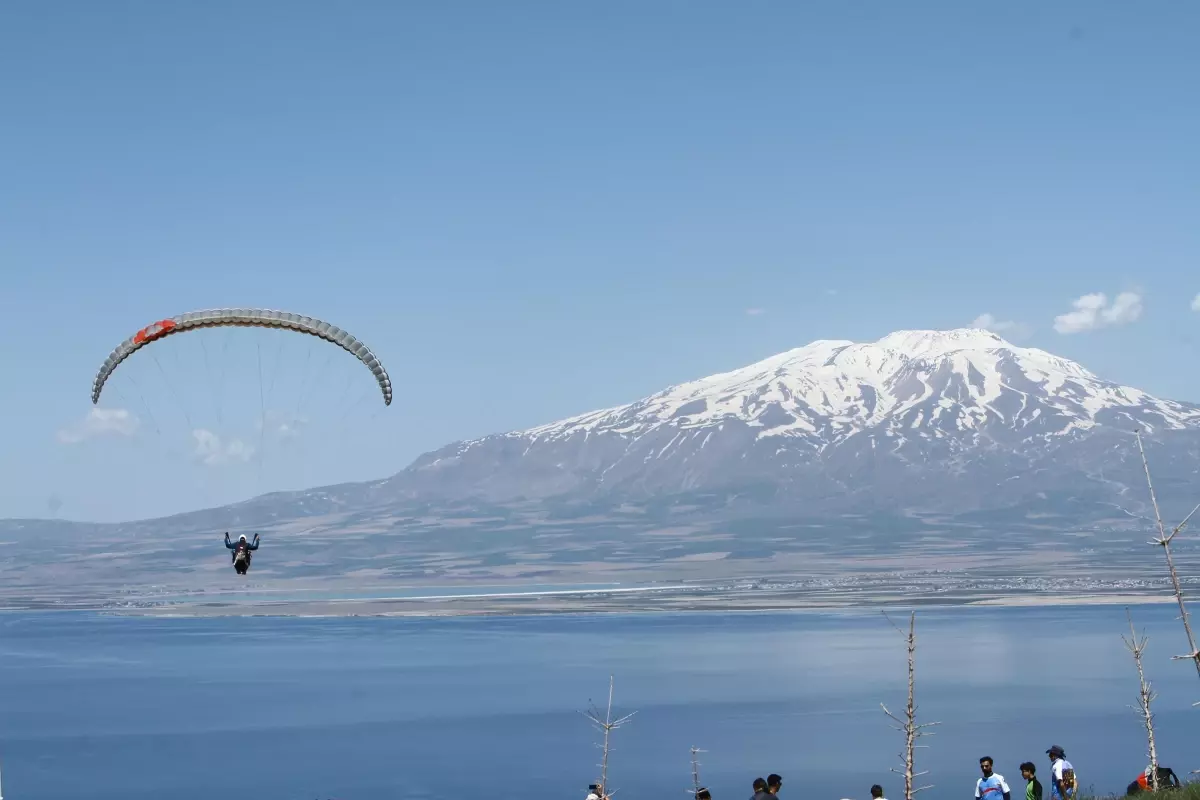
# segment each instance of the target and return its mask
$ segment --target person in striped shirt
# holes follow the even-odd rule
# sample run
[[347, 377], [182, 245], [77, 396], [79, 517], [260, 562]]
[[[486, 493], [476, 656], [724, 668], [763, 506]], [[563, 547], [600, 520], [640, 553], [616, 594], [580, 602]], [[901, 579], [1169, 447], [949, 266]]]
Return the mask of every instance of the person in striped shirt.
[[1003, 776], [993, 772], [994, 760], [989, 756], [980, 757], [980, 767], [983, 775], [977, 782], [975, 793], [976, 800], [1011, 800], [1010, 790]]

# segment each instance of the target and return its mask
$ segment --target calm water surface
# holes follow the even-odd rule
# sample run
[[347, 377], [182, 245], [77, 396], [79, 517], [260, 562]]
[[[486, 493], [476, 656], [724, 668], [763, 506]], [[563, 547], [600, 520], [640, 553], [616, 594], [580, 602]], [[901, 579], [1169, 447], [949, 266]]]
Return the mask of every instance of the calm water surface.
[[[903, 743], [879, 710], [881, 700], [899, 712], [905, 703], [904, 641], [877, 612], [814, 614], [701, 614], [439, 619], [136, 619], [76, 613], [0, 615], [0, 759], [5, 800], [256, 798], [447, 798], [469, 795], [536, 800], [582, 798], [600, 757], [594, 732], [578, 712], [605, 695], [609, 672], [616, 673], [618, 710], [639, 712], [615, 737], [610, 780], [620, 798], [687, 797], [690, 745], [703, 748], [701, 774], [718, 799], [749, 797], [752, 778], [775, 771], [785, 776], [782, 798], [866, 798], [871, 783], [883, 783], [889, 797], [902, 796], [902, 782], [890, 770]], [[1137, 700], [1136, 671], [1119, 636], [1128, 630], [1121, 606], [1046, 609], [931, 609], [918, 612], [918, 700], [920, 719], [942, 721], [918, 757], [935, 787], [921, 797], [970, 798], [980, 755], [991, 755], [1016, 790], [1021, 760], [1032, 760], [1045, 772], [1047, 746], [1062, 744], [1086, 785], [1117, 792], [1145, 765], [1143, 729], [1128, 706]], [[1135, 621], [1151, 635], [1146, 667], [1156, 687], [1160, 757], [1182, 775], [1200, 764], [1200, 683], [1191, 664], [1168, 659], [1187, 648], [1172, 606], [1134, 607]]]

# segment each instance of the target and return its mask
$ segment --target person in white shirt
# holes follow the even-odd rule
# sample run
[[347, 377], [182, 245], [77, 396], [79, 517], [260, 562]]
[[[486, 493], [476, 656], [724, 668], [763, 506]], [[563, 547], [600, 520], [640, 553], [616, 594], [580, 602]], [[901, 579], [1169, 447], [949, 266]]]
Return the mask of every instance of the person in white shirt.
[[1077, 786], [1075, 772], [1072, 764], [1065, 759], [1065, 751], [1059, 745], [1054, 745], [1046, 751], [1052, 763], [1051, 780], [1051, 800], [1071, 800], [1075, 797]]
[[870, 792], [872, 800], [885, 800], [883, 788], [877, 784], [871, 787]]
[[1011, 800], [1009, 787], [1002, 776], [993, 772], [993, 759], [989, 756], [980, 757], [980, 766], [983, 776], [976, 782], [975, 797], [981, 800]]

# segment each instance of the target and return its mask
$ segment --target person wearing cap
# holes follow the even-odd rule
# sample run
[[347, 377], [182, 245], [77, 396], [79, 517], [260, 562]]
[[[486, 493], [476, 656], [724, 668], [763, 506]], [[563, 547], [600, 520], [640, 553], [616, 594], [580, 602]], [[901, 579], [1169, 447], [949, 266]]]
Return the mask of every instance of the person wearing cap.
[[773, 800], [773, 796], [768, 792], [767, 781], [758, 776], [753, 782], [752, 786], [754, 793], [751, 800]]
[[777, 796], [782, 786], [782, 777], [777, 774], [770, 774], [767, 779], [767, 791], [770, 796]]
[[1075, 797], [1077, 782], [1073, 765], [1065, 759], [1065, 752], [1060, 745], [1052, 745], [1046, 752], [1052, 763], [1051, 780], [1051, 800], [1070, 800]]

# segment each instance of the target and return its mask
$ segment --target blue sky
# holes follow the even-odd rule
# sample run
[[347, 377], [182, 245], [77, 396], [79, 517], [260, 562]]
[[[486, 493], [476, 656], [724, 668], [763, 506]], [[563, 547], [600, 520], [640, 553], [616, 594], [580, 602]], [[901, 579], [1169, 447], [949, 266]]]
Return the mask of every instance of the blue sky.
[[[983, 7], [977, 4], [653, 3], [330, 3], [261, 1], [253, 3], [7, 3], [0, 14], [0, 365], [1, 374], [0, 515], [120, 520], [193, 508], [271, 488], [382, 477], [447, 441], [531, 425], [644, 396], [669, 384], [741, 365], [818, 338], [874, 339], [896, 329], [962, 327], [983, 314], [1022, 326], [1021, 341], [1077, 360], [1104, 376], [1168, 397], [1200, 402], [1200, 315], [1188, 307], [1200, 288], [1200, 113], [1195, 102], [1197, 6], [1070, 2]], [[367, 341], [391, 371], [397, 399], [388, 410], [366, 404], [359, 426], [307, 436], [302, 456], [278, 443], [262, 463], [199, 466], [173, 461], [167, 438], [110, 436], [63, 444], [60, 433], [82, 430], [93, 373], [113, 346], [147, 322], [197, 308], [240, 305], [282, 308], [326, 318]], [[1098, 329], [1060, 334], [1053, 322], [1084, 294], [1138, 296]], [[242, 394], [227, 409], [251, 419], [261, 404], [246, 348], [222, 368]], [[198, 408], [212, 400], [212, 383], [186, 383], [202, 369], [180, 345], [173, 388]], [[164, 418], [179, 408], [166, 393], [151, 402]], [[352, 373], [350, 357], [330, 367], [341, 378]], [[373, 388], [364, 369], [354, 390]]]

